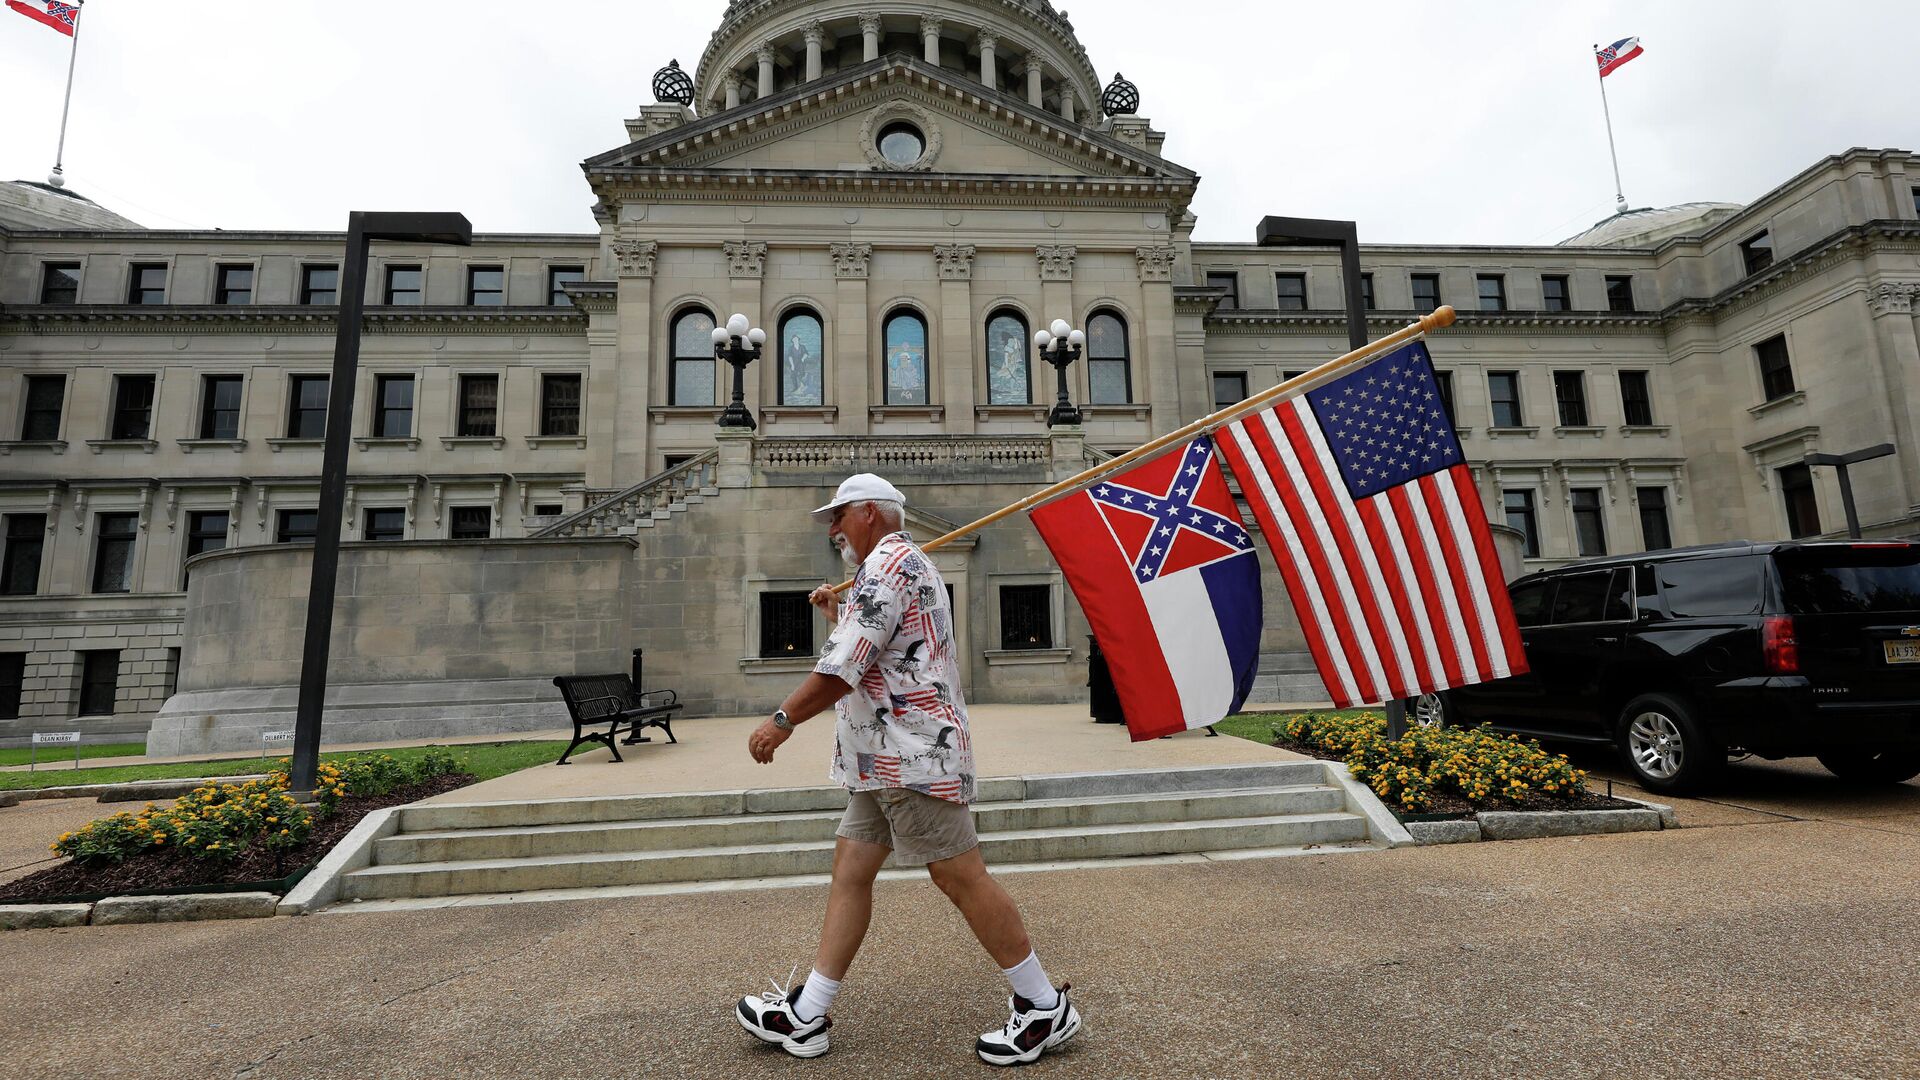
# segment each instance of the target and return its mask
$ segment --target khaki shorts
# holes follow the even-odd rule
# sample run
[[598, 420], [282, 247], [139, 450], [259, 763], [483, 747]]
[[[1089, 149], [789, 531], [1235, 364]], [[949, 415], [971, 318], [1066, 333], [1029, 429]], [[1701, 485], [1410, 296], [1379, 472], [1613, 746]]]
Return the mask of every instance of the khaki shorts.
[[850, 793], [848, 808], [836, 835], [892, 848], [894, 863], [903, 866], [918, 866], [958, 856], [979, 846], [970, 807], [901, 787]]

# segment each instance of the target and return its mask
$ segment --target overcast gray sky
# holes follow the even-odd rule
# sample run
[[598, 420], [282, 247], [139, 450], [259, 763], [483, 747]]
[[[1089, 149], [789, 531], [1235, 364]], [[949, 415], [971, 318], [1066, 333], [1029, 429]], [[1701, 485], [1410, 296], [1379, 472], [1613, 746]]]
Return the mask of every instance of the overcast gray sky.
[[[1648, 51], [1607, 79], [1627, 196], [1634, 207], [1694, 200], [1749, 201], [1826, 155], [1855, 145], [1920, 149], [1920, 107], [1906, 90], [1912, 63], [1912, 0], [1711, 0], [1300, 4], [1249, 0], [1063, 0], [1102, 79], [1122, 70], [1142, 89], [1142, 111], [1167, 133], [1167, 156], [1201, 173], [1198, 239], [1248, 240], [1263, 214], [1356, 218], [1364, 242], [1548, 244], [1611, 214], [1613, 186], [1590, 45], [1637, 34]], [[66, 159], [73, 188], [151, 227], [342, 229], [348, 209], [461, 209], [481, 231], [592, 231], [580, 160], [625, 143], [622, 121], [651, 99], [650, 74], [675, 56], [691, 70], [725, 7], [724, 0], [530, 2], [526, 0], [279, 0], [250, 6], [182, 0], [92, 0], [86, 5]], [[52, 161], [68, 53], [66, 38], [0, 9], [0, 178], [43, 179]]]

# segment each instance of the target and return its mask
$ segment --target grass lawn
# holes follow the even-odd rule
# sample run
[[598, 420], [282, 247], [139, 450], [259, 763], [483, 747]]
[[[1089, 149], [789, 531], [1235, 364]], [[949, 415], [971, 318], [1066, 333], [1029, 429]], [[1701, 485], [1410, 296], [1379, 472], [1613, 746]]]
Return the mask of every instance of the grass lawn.
[[[55, 768], [45, 771], [0, 773], [0, 791], [149, 780], [226, 776], [263, 773], [289, 760], [283, 757], [264, 758], [252, 757], [208, 762], [73, 768]], [[486, 780], [557, 759], [567, 742], [547, 740], [458, 745], [440, 748], [450, 750], [477, 779]], [[385, 750], [322, 754], [322, 761], [385, 753], [402, 762], [414, 760], [435, 747], [410, 747]]]
[[[63, 760], [71, 769], [74, 758], [74, 749], [71, 745], [41, 745], [34, 754], [34, 746], [0, 749], [0, 766], [26, 765], [35, 760], [43, 767], [50, 762], [57, 767]], [[139, 756], [145, 753], [145, 742], [80, 745], [80, 758], [85, 759], [107, 757]]]
[[1309, 713], [1317, 715], [1349, 718], [1379, 711], [1372, 709], [1312, 709], [1263, 712], [1248, 712], [1236, 714], [1223, 719], [1213, 726], [1223, 734], [1231, 735], [1257, 742], [1263, 745], [1271, 745], [1273, 740], [1273, 728], [1284, 717]]

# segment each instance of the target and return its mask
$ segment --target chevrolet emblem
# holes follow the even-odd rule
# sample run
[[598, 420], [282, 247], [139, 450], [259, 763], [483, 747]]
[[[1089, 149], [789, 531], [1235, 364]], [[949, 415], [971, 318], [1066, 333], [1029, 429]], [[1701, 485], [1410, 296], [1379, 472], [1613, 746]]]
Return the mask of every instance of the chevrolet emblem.
[[1906, 626], [1901, 631], [1902, 636], [1909, 637], [1920, 637], [1920, 626]]

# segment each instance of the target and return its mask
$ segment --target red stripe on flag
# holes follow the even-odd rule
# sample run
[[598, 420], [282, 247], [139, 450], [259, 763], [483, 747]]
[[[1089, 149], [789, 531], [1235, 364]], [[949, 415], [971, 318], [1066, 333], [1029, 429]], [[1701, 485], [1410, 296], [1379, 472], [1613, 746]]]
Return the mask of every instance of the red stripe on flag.
[[1492, 609], [1509, 674], [1521, 674], [1528, 670], [1517, 624], [1504, 583], [1504, 578], [1479, 496], [1468, 469], [1463, 465], [1456, 465], [1449, 470], [1469, 536], [1473, 539], [1483, 577], [1487, 585], [1483, 593]]
[[1416, 583], [1403, 579], [1395, 546], [1387, 531], [1401, 532], [1400, 522], [1384, 522], [1375, 501], [1368, 499], [1355, 504], [1355, 508], [1373, 548], [1387, 591], [1384, 597], [1390, 614], [1399, 620], [1401, 626], [1414, 629], [1405, 635], [1418, 686], [1401, 689], [1397, 696], [1404, 697], [1433, 690], [1432, 665], [1419, 627], [1426, 625], [1427, 611], [1413, 600]]
[[33, 7], [21, 0], [6, 0], [6, 6], [61, 33], [71, 37], [74, 33], [74, 27], [63, 20], [52, 15], [43, 9]]
[[1419, 478], [1417, 482], [1443, 556], [1454, 594], [1462, 599], [1462, 617], [1471, 649], [1474, 669], [1473, 682], [1487, 682], [1492, 676], [1483, 630], [1471, 600], [1471, 579], [1467, 574], [1456, 539], [1457, 524], [1441, 498], [1437, 484], [1444, 482], [1438, 474]]
[[1385, 493], [1408, 541], [1406, 545], [1420, 594], [1420, 604], [1434, 616], [1436, 631], [1434, 636], [1439, 657], [1449, 686], [1457, 686], [1466, 681], [1458, 652], [1455, 647], [1453, 629], [1446, 617], [1446, 608], [1413, 507], [1404, 487], [1395, 487]]

